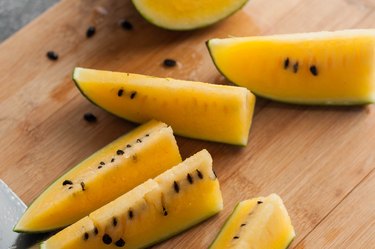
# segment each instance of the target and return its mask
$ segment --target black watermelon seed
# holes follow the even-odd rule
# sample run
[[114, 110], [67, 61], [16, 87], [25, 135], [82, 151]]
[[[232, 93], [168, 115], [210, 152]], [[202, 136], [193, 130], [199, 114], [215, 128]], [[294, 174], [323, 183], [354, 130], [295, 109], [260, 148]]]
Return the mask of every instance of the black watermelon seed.
[[296, 73], [298, 72], [299, 64], [297, 61], [293, 66], [293, 72]]
[[239, 239], [239, 237], [238, 236], [234, 236], [233, 239]]
[[102, 165], [100, 165], [96, 168], [101, 169], [102, 167]]
[[101, 161], [100, 164], [101, 165], [105, 165], [105, 162]]
[[318, 71], [316, 66], [314, 65], [310, 67], [310, 72], [315, 76], [319, 75], [318, 74]]
[[90, 113], [85, 113], [83, 117], [85, 121], [90, 122], [88, 123], [93, 123], [97, 121], [97, 118], [94, 114]]
[[112, 164], [115, 160], [115, 158], [112, 158], [111, 160]]
[[112, 243], [112, 239], [108, 234], [104, 234], [102, 238], [103, 243], [108, 245]]
[[137, 93], [136, 91], [133, 91], [130, 96], [131, 99], [134, 99]]
[[242, 226], [241, 227], [245, 226], [247, 224], [244, 223], [240, 225]]
[[117, 150], [116, 154], [119, 155], [123, 155], [124, 153], [124, 151], [122, 150]]
[[117, 247], [121, 247], [125, 246], [125, 242], [121, 237], [119, 240], [115, 242], [115, 244]]
[[72, 185], [73, 184], [72, 181], [68, 180], [64, 180], [62, 184], [63, 186], [68, 185]]
[[193, 184], [193, 180], [192, 176], [188, 173], [187, 175], [187, 179], [190, 184]]
[[257, 204], [262, 204], [264, 202], [262, 201], [257, 201]]
[[173, 186], [176, 193], [179, 193], [180, 188], [179, 187], [178, 183], [175, 181], [174, 180]]
[[122, 20], [121, 23], [121, 27], [126, 30], [132, 30], [133, 28], [133, 24], [127, 20]]
[[144, 135], [147, 137], [149, 137], [149, 134]]
[[98, 233], [98, 228], [96, 226], [94, 229], [94, 234], [97, 235]]
[[202, 179], [203, 179], [203, 174], [197, 169], [196, 171], [199, 178]]
[[136, 141], [137, 143], [141, 143], [143, 141], [141, 139], [137, 139]]
[[58, 60], [59, 57], [57, 53], [53, 51], [48, 51], [46, 55], [48, 58], [49, 59], [54, 61]]
[[129, 144], [127, 144], [126, 147], [129, 148], [132, 146]]
[[166, 59], [163, 61], [163, 65], [166, 67], [172, 67], [176, 66], [176, 61], [172, 59]]
[[124, 90], [122, 89], [118, 90], [117, 96], [118, 95], [120, 98], [123, 94]]
[[289, 62], [290, 64], [289, 58], [286, 58], [284, 62], [284, 69], [287, 69], [289, 66]]
[[88, 240], [89, 236], [90, 235], [86, 232], [85, 231], [83, 238], [85, 239], [83, 240]]
[[85, 183], [83, 182], [80, 183], [82, 190], [83, 191], [85, 191]]
[[67, 189], [72, 189], [74, 187], [71, 186]]
[[93, 26], [89, 26], [86, 32], [86, 36], [87, 38], [91, 38], [96, 32], [96, 28]]
[[118, 223], [117, 218], [115, 217], [113, 217], [113, 219], [112, 223], [114, 227], [116, 227]]
[[168, 213], [165, 207], [163, 205], [163, 215], [166, 216], [168, 215]]
[[134, 214], [132, 210], [130, 210], [129, 209], [128, 214], [129, 219], [132, 219], [134, 216]]

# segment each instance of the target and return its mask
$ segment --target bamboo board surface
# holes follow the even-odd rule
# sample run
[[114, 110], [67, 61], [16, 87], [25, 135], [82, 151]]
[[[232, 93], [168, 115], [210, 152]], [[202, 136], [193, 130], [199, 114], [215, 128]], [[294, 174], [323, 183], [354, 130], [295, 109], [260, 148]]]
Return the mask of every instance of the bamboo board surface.
[[[210, 38], [219, 37], [276, 34], [352, 28], [371, 28], [375, 20], [375, 3], [370, 0], [314, 0], [310, 1], [294, 0], [252, 0], [245, 8], [229, 18], [211, 27], [195, 31], [183, 32], [166, 31], [152, 26], [141, 18], [129, 1], [101, 0], [63, 0], [0, 45], [0, 176], [28, 205], [47, 186], [65, 171], [117, 137], [132, 129], [135, 125], [115, 117], [94, 106], [81, 96], [71, 81], [71, 73], [74, 66], [79, 66], [225, 84], [228, 83], [213, 66], [204, 42]], [[375, 242], [375, 119], [375, 105], [360, 107], [310, 107], [289, 105], [258, 99], [248, 146], [244, 148], [177, 137], [183, 158], [206, 147], [212, 155], [223, 193], [225, 208], [220, 214], [197, 226], [153, 248], [207, 248], [236, 203], [244, 199], [276, 192], [284, 199], [297, 233], [291, 248], [374, 248]], [[81, 118], [85, 112], [93, 112], [98, 118], [97, 124], [88, 124]], [[165, 58], [172, 58], [178, 61], [177, 68], [165, 68], [160, 65]], [[120, 19], [127, 19], [133, 23], [134, 29], [128, 32], [119, 27]], [[55, 62], [46, 59], [45, 54], [47, 50], [56, 50], [61, 57]], [[84, 36], [88, 25], [95, 25], [98, 31], [90, 40]], [[103, 8], [109, 13], [103, 14]]]

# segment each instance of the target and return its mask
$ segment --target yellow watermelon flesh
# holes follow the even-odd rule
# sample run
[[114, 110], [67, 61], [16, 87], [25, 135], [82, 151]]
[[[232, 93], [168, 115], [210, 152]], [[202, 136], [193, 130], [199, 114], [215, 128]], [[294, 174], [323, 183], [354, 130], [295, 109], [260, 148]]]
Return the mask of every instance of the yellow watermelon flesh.
[[240, 202], [236, 207], [215, 240], [210, 247], [210, 249], [263, 249], [267, 248], [278, 249], [283, 249], [287, 248], [295, 237], [295, 232], [286, 209], [280, 197], [274, 193], [269, 196], [256, 198]]
[[204, 220], [222, 210], [223, 206], [219, 183], [212, 169], [212, 160], [210, 154], [204, 149], [183, 162], [153, 179], [145, 182], [117, 199], [95, 211], [83, 219], [58, 233], [43, 243], [41, 248], [48, 249], [70, 249], [77, 248], [86, 249], [117, 248], [122, 247], [131, 249], [142, 248], [149, 246], [172, 236]]
[[147, 20], [157, 26], [168, 29], [175, 30], [189, 30], [204, 27], [210, 25], [227, 17], [239, 9], [249, 1], [247, 0], [202, 0], [198, 1], [184, 0], [175, 0], [171, 1], [165, 0], [132, 0], [133, 3], [142, 16]]
[[162, 172], [181, 162], [179, 151], [171, 128], [159, 121], [152, 120], [109, 144], [73, 168], [50, 185], [31, 205], [20, 219], [14, 230], [20, 232], [43, 232], [67, 226], [77, 221], [91, 212], [116, 198], [148, 179], [156, 176]]
[[211, 84], [199, 82], [185, 81], [166, 78], [160, 78], [134, 74], [104, 71], [81, 68], [75, 68], [73, 78], [77, 86], [84, 96], [100, 107], [118, 116], [135, 122], [142, 123], [152, 119], [160, 120], [172, 126], [174, 133], [185, 136], [195, 138], [241, 145], [247, 144], [255, 102], [255, 97], [247, 88]]
[[257, 95], [279, 101], [292, 103], [324, 105], [348, 105], [373, 103], [375, 99], [374, 63], [375, 57], [375, 30], [344, 30], [333, 32], [322, 32], [252, 37], [217, 39], [208, 40], [207, 44], [212, 58], [219, 71], [231, 81], [240, 86], [246, 87]]

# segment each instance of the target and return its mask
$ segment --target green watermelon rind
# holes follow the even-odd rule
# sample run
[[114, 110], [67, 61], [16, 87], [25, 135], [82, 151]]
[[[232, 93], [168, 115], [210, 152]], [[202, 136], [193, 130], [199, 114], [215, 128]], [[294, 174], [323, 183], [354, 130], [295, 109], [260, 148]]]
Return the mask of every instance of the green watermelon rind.
[[[140, 248], [141, 249], [147, 248], [167, 240], [168, 239], [172, 238], [172, 237], [184, 232], [185, 231], [198, 225], [208, 219], [218, 214], [222, 209], [223, 208], [219, 208], [219, 209], [211, 213], [210, 213], [198, 220], [194, 223], [186, 226], [186, 227], [167, 235], [164, 237], [156, 241], [150, 243]], [[40, 243], [40, 249], [48, 249], [45, 244], [46, 241], [44, 241]]]
[[208, 249], [211, 249], [213, 245], [214, 245], [216, 241], [219, 237], [222, 231], [226, 228], [229, 223], [229, 222], [233, 216], [234, 216], [237, 211], [237, 210], [239, 207], [240, 203], [237, 203], [235, 207], [222, 226], [220, 230], [217, 234], [215, 238], [209, 246]]
[[139, 124], [139, 122], [132, 120], [126, 117], [121, 116], [110, 111], [106, 109], [100, 105], [98, 104], [89, 97], [88, 97], [84, 91], [81, 87], [76, 75], [76, 73], [82, 68], [77, 67], [75, 68], [74, 69], [72, 75], [72, 80], [77, 88], [84, 97], [89, 101], [96, 106], [109, 113], [113, 115], [114, 116], [119, 117], [126, 120], [136, 124]]
[[[314, 106], [358, 106], [371, 104], [375, 103], [375, 97], [374, 95], [374, 99], [369, 98], [369, 99], [350, 101], [346, 101], [330, 100], [323, 101], [299, 100], [290, 100], [279, 98], [261, 93], [258, 92], [248, 88], [249, 90], [257, 96], [270, 100], [282, 103], [289, 104], [294, 104]], [[206, 46], [208, 50], [213, 63], [219, 72], [221, 74], [229, 81], [238, 86], [244, 87], [229, 78], [220, 67], [216, 61], [216, 60], [210, 44], [211, 39], [206, 41]]]
[[[75, 85], [83, 96], [89, 101], [96, 106], [109, 113], [112, 115], [136, 124], [142, 123], [136, 120], [133, 120], [128, 117], [122, 116], [111, 111], [98, 104], [88, 96], [86, 95], [84, 91], [81, 87], [76, 75], [79, 70], [83, 69], [84, 68], [76, 67], [73, 71], [72, 75], [72, 79]], [[181, 136], [189, 138], [194, 139], [211, 142], [216, 143], [223, 143], [232, 145], [236, 146], [245, 147], [248, 143], [232, 142], [227, 141], [223, 142], [222, 140], [214, 140], [211, 138], [204, 138], [196, 136], [189, 135], [179, 131], [174, 130], [174, 133]], [[155, 117], [149, 119], [159, 119]], [[160, 121], [164, 122], [163, 120]]]
[[201, 223], [213, 216], [217, 214], [221, 211], [221, 209], [209, 214], [208, 214], [200, 219], [198, 220], [194, 223], [185, 227], [178, 231], [175, 231], [175, 232], [168, 235], [163, 238], [159, 239], [158, 241], [152, 242], [142, 247], [141, 249], [147, 248], [151, 246], [155, 245], [173, 237], [174, 236], [175, 236], [188, 230], [189, 229], [199, 225]]
[[[70, 172], [77, 167], [78, 167], [86, 161], [90, 159], [91, 158], [95, 157], [95, 155], [103, 149], [121, 139], [125, 136], [127, 136], [128, 132], [104, 146], [100, 149], [88, 157], [84, 159], [73, 167], [69, 169], [66, 170], [63, 174], [58, 177], [42, 191], [40, 195], [34, 199], [30, 205], [29, 205], [25, 211], [26, 214], [26, 212], [34, 203], [39, 197], [40, 196], [46, 192], [58, 181], [65, 178], [63, 177]], [[18, 223], [14, 226], [13, 231], [19, 233], [36, 234], [52, 232], [62, 229], [68, 226], [70, 226], [69, 225], [58, 227], [54, 227], [50, 229], [40, 230], [30, 230], [16, 229]]]
[[[235, 215], [239, 207], [240, 203], [241, 202], [237, 203], [233, 210], [226, 220], [222, 226], [220, 230], [217, 234], [215, 238], [209, 246], [208, 249], [211, 249], [214, 244], [221, 234], [221, 233], [227, 226], [232, 217]], [[286, 249], [288, 249], [291, 245], [295, 238], [296, 234], [294, 233], [290, 240], [285, 248]]]
[[177, 28], [169, 27], [161, 25], [151, 18], [146, 15], [139, 7], [135, 2], [137, 0], [132, 0], [132, 3], [135, 8], [142, 17], [148, 22], [157, 27], [168, 30], [173, 31], [189, 31], [198, 29], [202, 29], [213, 25], [224, 20], [232, 15], [244, 7], [249, 1], [250, 0], [243, 0], [243, 2], [239, 7], [228, 13], [222, 17], [210, 22], [199, 25], [193, 26], [186, 28]]
[[[37, 234], [53, 232], [66, 227], [66, 226], [57, 227], [49, 229], [41, 230], [29, 230], [17, 229], [18, 221], [17, 224], [13, 227], [12, 231], [18, 233], [33, 234]], [[64, 172], [62, 176], [57, 178], [42, 191], [40, 195], [41, 195], [46, 192], [61, 178], [70, 171], [76, 167], [74, 167]], [[24, 213], [31, 207], [38, 198], [39, 196], [35, 198], [27, 208]]]

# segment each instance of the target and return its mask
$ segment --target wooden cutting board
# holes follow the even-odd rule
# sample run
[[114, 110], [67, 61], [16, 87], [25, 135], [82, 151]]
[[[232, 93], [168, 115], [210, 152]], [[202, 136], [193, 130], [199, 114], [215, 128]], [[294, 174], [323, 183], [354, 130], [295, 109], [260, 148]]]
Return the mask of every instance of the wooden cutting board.
[[[224, 84], [228, 83], [213, 66], [204, 42], [210, 38], [343, 29], [348, 28], [371, 28], [375, 21], [375, 3], [370, 0], [314, 0], [310, 1], [288, 0], [252, 0], [245, 8], [221, 23], [201, 30], [185, 32], [166, 31], [152, 26], [141, 18], [128, 0], [62, 0], [62, 1], [0, 45], [0, 176], [28, 205], [48, 185], [65, 171], [117, 137], [135, 127], [135, 125], [115, 117], [94, 106], [81, 96], [71, 81], [71, 71], [76, 66], [140, 73], [151, 75]], [[282, 196], [289, 211], [298, 235], [291, 248], [375, 248], [375, 105], [360, 107], [312, 107], [289, 105], [258, 99], [248, 146], [243, 148], [228, 145], [181, 138], [177, 138], [183, 158], [206, 147], [214, 157], [214, 166], [220, 181], [226, 207], [220, 214], [154, 248], [206, 248], [213, 239], [226, 218], [238, 201], [260, 195], [266, 195], [275, 192]], [[93, 112], [98, 118], [97, 124], [89, 124], [82, 119], [84, 112]], [[163, 68], [161, 63], [166, 57], [178, 60], [178, 66], [174, 68]], [[122, 29], [118, 24], [124, 18], [133, 23], [134, 29], [129, 31]], [[49, 61], [45, 55], [48, 50], [55, 50], [60, 56], [59, 61]], [[95, 25], [98, 32], [88, 40], [85, 35], [88, 25]]]

